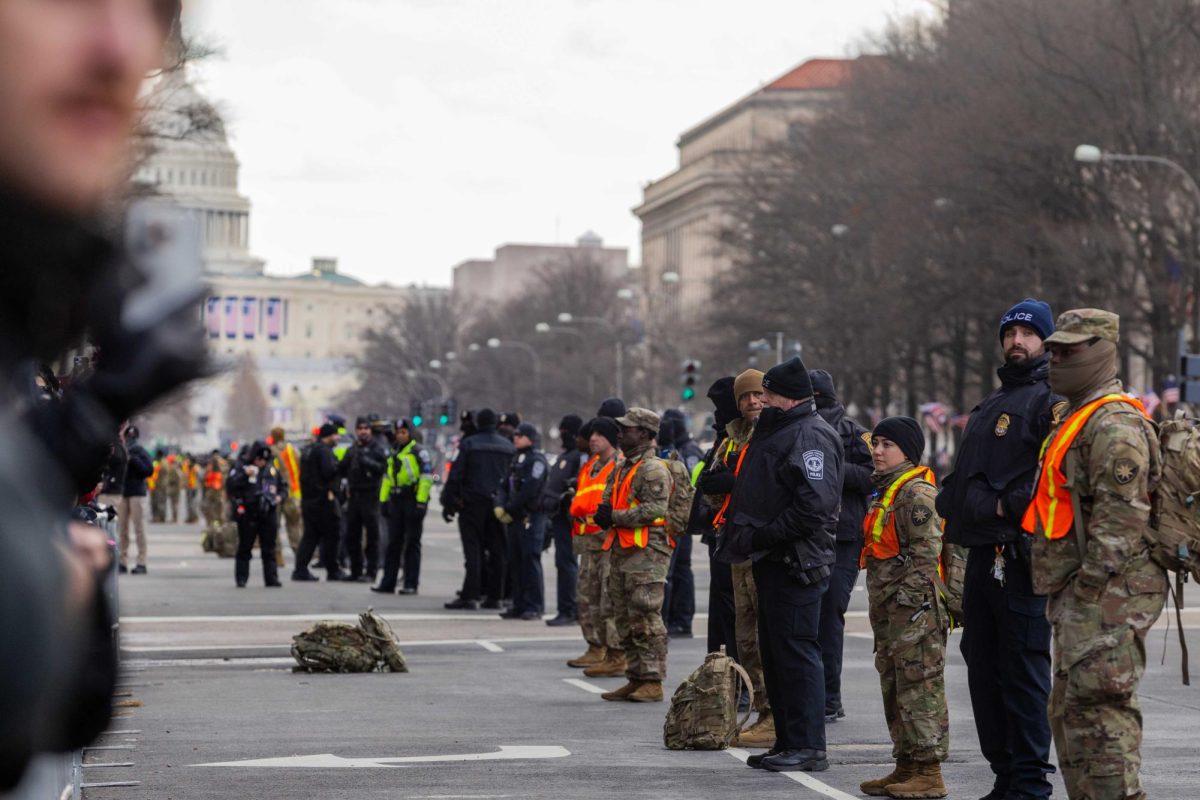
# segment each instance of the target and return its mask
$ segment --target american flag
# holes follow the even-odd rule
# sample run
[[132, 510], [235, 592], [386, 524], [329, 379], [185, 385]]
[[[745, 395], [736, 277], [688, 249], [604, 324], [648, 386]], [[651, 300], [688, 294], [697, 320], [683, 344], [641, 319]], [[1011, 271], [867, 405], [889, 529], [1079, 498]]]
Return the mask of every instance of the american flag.
[[[1152, 390], [1140, 397], [1147, 415], [1152, 417], [1161, 402], [1160, 397]], [[1178, 399], [1178, 389], [1176, 389], [1176, 399]]]
[[269, 298], [266, 302], [266, 331], [269, 339], [273, 341], [279, 339], [281, 335], [283, 314], [282, 301], [278, 298]]
[[1162, 402], [1167, 405], [1178, 404], [1180, 400], [1180, 390], [1178, 386], [1164, 386], [1161, 398]]
[[941, 433], [948, 418], [948, 413], [946, 407], [941, 403], [936, 401], [923, 404], [919, 407], [919, 411], [930, 430], [936, 433]]
[[237, 296], [227, 296], [224, 301], [224, 322], [225, 334], [227, 338], [233, 339], [237, 337], [238, 328], [237, 305]]
[[207, 329], [209, 338], [219, 338], [221, 331], [221, 319], [220, 314], [221, 298], [216, 296], [207, 298], [205, 314], [207, 325]]
[[244, 339], [253, 339], [257, 330], [258, 316], [258, 302], [256, 298], [252, 297], [244, 297], [242, 303], [242, 330]]

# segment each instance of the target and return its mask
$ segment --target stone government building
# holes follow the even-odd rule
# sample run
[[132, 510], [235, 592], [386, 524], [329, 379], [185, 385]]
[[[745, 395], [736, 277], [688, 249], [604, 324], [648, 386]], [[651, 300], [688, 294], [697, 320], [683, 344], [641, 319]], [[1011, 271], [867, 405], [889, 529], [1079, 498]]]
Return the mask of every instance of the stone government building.
[[[244, 358], [253, 359], [270, 409], [270, 423], [281, 425], [295, 436], [307, 432], [335, 408], [336, 398], [356, 385], [349, 358], [360, 350], [362, 333], [388, 308], [402, 307], [413, 292], [446, 292], [437, 288], [370, 285], [338, 271], [336, 258], [313, 258], [309, 270], [286, 276], [265, 273], [265, 263], [250, 253], [250, 201], [238, 188], [239, 163], [229, 143], [223, 121], [214, 106], [198, 92], [183, 70], [166, 75], [148, 99], [147, 125], [151, 133], [151, 153], [133, 178], [141, 187], [167, 197], [196, 216], [204, 241], [203, 263], [210, 291], [200, 313], [211, 350], [218, 361], [231, 365]], [[230, 431], [225, 418], [232, 376], [228, 372], [199, 385], [190, 405], [195, 428], [180, 444], [196, 450], [214, 447], [243, 432]]]

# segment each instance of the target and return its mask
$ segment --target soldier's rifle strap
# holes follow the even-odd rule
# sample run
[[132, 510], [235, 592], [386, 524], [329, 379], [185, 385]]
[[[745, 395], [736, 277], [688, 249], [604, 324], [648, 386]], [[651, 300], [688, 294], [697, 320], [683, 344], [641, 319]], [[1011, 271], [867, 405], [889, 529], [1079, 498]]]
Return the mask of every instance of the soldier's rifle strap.
[[1168, 588], [1174, 600], [1177, 622], [1177, 628], [1182, 658], [1182, 683], [1186, 686], [1190, 686], [1189, 657], [1182, 620], [1183, 598], [1184, 584], [1187, 578], [1186, 573], [1181, 570], [1176, 572], [1176, 582], [1173, 588], [1168, 581]]

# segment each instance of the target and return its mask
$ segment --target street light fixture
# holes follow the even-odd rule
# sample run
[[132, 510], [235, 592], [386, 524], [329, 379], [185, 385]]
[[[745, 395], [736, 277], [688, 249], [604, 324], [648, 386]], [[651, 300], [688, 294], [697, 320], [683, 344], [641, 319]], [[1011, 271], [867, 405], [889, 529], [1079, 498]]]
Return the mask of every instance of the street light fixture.
[[501, 339], [493, 337], [488, 339], [486, 343], [489, 348], [495, 349], [501, 347]]
[[551, 331], [551, 326], [547, 323], [543, 322], [539, 322], [534, 326], [536, 332], [541, 333], [547, 333]]
[[481, 349], [481, 345], [477, 342], [473, 342], [468, 345], [468, 351], [473, 352], [477, 352]]
[[450, 351], [445, 354], [444, 358], [448, 361], [454, 361], [457, 357], [457, 353], [454, 351]]
[[633, 290], [629, 288], [623, 288], [618, 290], [616, 294], [617, 298], [625, 301], [634, 300], [635, 294]]
[[836, 238], [842, 238], [850, 232], [850, 228], [848, 225], [839, 223], [832, 226], [830, 230], [831, 234]]
[[557, 321], [561, 323], [568, 324], [572, 322], [574, 318], [572, 314], [568, 312], [562, 312], [557, 315]]
[[681, 277], [679, 273], [675, 271], [667, 271], [662, 274], [661, 279], [663, 283], [672, 284], [677, 284], [681, 282]]
[[1074, 158], [1077, 162], [1084, 163], [1098, 163], [1102, 161], [1104, 157], [1103, 151], [1097, 146], [1086, 144], [1081, 144], [1076, 147], [1074, 154]]
[[439, 359], [434, 359], [429, 362], [430, 369], [437, 370], [442, 367], [442, 363]]

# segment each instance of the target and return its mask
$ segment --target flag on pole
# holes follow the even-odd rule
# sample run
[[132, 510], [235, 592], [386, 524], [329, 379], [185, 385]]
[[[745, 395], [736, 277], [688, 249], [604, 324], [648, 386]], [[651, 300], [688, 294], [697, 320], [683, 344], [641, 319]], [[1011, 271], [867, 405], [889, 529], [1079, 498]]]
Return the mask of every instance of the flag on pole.
[[270, 298], [266, 300], [266, 331], [269, 339], [274, 341], [280, 338], [282, 330], [282, 301], [278, 298]]
[[221, 318], [220, 314], [221, 306], [221, 298], [216, 296], [207, 298], [205, 313], [208, 334], [209, 338], [219, 338], [221, 333]]
[[237, 338], [238, 328], [237, 303], [238, 299], [236, 296], [226, 296], [224, 302], [224, 326], [226, 338], [233, 339]]
[[242, 332], [244, 338], [250, 340], [255, 338], [255, 334], [258, 326], [258, 300], [254, 297], [245, 297], [242, 301]]

